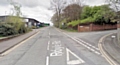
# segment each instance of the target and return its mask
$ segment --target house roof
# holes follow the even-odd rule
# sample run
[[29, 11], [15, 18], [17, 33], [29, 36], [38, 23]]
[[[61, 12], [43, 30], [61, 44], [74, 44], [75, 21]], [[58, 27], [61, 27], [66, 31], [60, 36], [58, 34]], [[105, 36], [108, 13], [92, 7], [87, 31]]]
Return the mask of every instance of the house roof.
[[[33, 18], [21, 17], [19, 18], [26, 19], [33, 20], [37, 23], [42, 23], [37, 20]], [[11, 15], [3, 15], [5, 16], [0, 16], [0, 18], [9, 17]]]

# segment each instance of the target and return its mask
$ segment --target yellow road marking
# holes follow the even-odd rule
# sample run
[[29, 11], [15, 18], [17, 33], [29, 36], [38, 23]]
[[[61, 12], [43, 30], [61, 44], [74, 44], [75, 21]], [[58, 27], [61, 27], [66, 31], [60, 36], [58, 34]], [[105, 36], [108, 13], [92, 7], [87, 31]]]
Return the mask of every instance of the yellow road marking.
[[40, 31], [38, 32], [27, 39], [19, 43], [10, 49], [0, 55], [4, 56], [8, 54], [15, 49], [27, 41], [30, 40], [30, 39], [38, 34], [39, 34]]

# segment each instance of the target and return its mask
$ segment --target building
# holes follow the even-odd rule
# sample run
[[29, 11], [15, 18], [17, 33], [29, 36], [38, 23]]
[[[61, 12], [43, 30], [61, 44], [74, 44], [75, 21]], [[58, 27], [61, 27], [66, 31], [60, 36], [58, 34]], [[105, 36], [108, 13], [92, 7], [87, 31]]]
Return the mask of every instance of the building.
[[[35, 19], [31, 18], [20, 17], [23, 21], [23, 22], [27, 23], [24, 25], [27, 27], [31, 27], [29, 28], [34, 27], [39, 27], [37, 26], [41, 23]], [[0, 16], [0, 22], [5, 22], [8, 17], [11, 17], [9, 16]]]
[[26, 22], [26, 26], [29, 27], [34, 27], [32, 26], [37, 27], [38, 27], [40, 23], [40, 22], [35, 19], [31, 18], [21, 18], [25, 21], [23, 22]]

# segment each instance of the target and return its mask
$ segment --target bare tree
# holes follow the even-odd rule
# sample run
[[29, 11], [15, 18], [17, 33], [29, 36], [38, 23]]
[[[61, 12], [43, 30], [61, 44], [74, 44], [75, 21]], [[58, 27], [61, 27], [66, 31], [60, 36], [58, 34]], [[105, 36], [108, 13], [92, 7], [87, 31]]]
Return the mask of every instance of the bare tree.
[[67, 20], [67, 22], [71, 22], [71, 21], [80, 19], [80, 15], [82, 11], [82, 7], [77, 4], [70, 4], [72, 5], [68, 5], [64, 10], [63, 9], [64, 13], [63, 12], [64, 16]]
[[57, 16], [58, 27], [61, 27], [59, 26], [60, 24], [61, 14], [63, 9], [64, 9], [66, 2], [66, 0], [51, 0], [51, 9], [52, 9], [56, 12]]
[[120, 9], [119, 10], [120, 4], [120, 0], [106, 0], [107, 4], [108, 2], [110, 6], [111, 5], [116, 11], [119, 11]]
[[[116, 12], [117, 19], [119, 26], [120, 24], [120, 17], [119, 13], [120, 9], [120, 0], [107, 0], [108, 3], [114, 8], [115, 8]], [[118, 32], [117, 35], [118, 39], [118, 43], [120, 43], [120, 28], [118, 28]]]
[[15, 2], [12, 0], [8, 0], [10, 3], [14, 8], [12, 9], [13, 11], [13, 15], [19, 16], [22, 15], [21, 9], [21, 5], [19, 3]]

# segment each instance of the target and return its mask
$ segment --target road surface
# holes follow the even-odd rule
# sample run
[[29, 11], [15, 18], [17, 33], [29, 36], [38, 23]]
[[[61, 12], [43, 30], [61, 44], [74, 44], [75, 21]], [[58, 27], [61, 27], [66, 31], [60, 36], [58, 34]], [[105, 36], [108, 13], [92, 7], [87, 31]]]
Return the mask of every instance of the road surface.
[[7, 55], [0, 57], [0, 65], [110, 65], [101, 54], [97, 45], [100, 38], [101, 37], [106, 34], [113, 32], [115, 31], [100, 32], [96, 32], [82, 33], [68, 33], [62, 32], [54, 27], [45, 27], [47, 28], [42, 28], [39, 33], [35, 36], [26, 41], [22, 44], [19, 46], [15, 48], [10, 52]]

